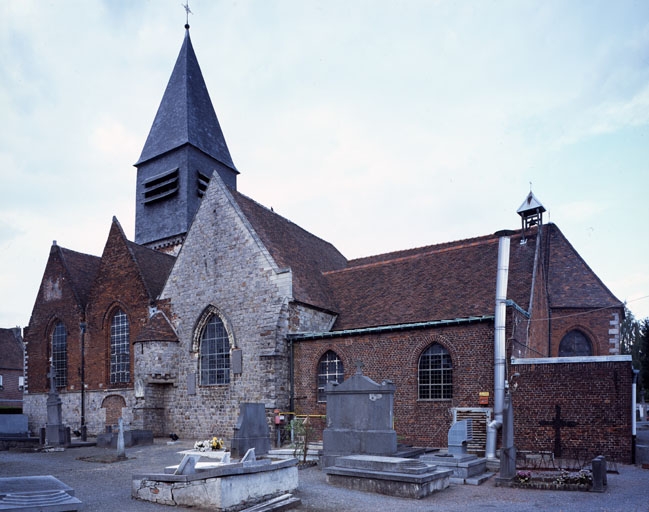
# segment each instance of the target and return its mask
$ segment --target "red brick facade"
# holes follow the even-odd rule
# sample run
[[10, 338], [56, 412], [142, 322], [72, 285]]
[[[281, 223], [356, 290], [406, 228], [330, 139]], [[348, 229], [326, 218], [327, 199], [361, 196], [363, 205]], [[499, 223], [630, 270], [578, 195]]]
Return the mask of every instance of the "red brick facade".
[[[299, 342], [295, 343], [294, 350], [296, 411], [301, 414], [326, 414], [326, 404], [317, 402], [317, 367], [320, 357], [329, 350], [333, 350], [342, 360], [347, 378], [356, 371], [355, 361], [363, 362], [363, 374], [378, 382], [388, 379], [397, 384], [394, 400], [395, 429], [401, 442], [429, 446], [446, 446], [448, 430], [454, 420], [450, 409], [457, 407], [479, 407], [479, 393], [493, 390], [493, 324], [490, 320], [460, 326], [444, 327], [388, 333], [379, 335], [365, 335]], [[453, 397], [449, 400], [418, 400], [418, 365], [420, 356], [425, 349], [435, 343], [442, 345], [450, 354], [453, 367]]]

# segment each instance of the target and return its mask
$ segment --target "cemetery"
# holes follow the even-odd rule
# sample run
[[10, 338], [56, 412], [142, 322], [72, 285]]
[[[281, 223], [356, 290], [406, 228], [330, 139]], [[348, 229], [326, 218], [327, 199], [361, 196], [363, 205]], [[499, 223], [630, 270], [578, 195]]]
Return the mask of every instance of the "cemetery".
[[[486, 458], [470, 453], [467, 448], [472, 439], [472, 419], [458, 420], [449, 428], [447, 448], [405, 446], [398, 444], [393, 424], [393, 399], [396, 386], [388, 380], [377, 383], [363, 374], [362, 363], [358, 362], [356, 373], [340, 384], [331, 382], [326, 385], [327, 404], [326, 427], [322, 433], [322, 444], [305, 442], [311, 457], [316, 453], [318, 466], [329, 486], [393, 497], [418, 500], [443, 492], [451, 485], [480, 485], [494, 476], [493, 462], [488, 466]], [[194, 443], [193, 448], [177, 451], [178, 463], [161, 467], [157, 471], [132, 474], [131, 495], [133, 499], [171, 506], [206, 508], [223, 511], [288, 509], [299, 505], [300, 499], [294, 494], [300, 488], [297, 453], [287, 457], [285, 447], [271, 448], [272, 432], [263, 403], [240, 403], [239, 416], [231, 438], [225, 441], [218, 437]], [[607, 491], [607, 473], [611, 468], [602, 455], [568, 470], [564, 459], [544, 458], [544, 454], [517, 453], [514, 440], [513, 400], [508, 389], [504, 401], [499, 469], [493, 486], [503, 488], [588, 491], [601, 493]], [[153, 434], [129, 429], [120, 417], [116, 427], [96, 437], [95, 442], [70, 440], [70, 428], [61, 421], [60, 402], [55, 385], [47, 401], [47, 422], [38, 438], [40, 450], [53, 451], [92, 444], [105, 449], [110, 456], [78, 459], [98, 462], [128, 461], [126, 449], [153, 443]], [[52, 475], [16, 476], [0, 479], [0, 511], [48, 511], [81, 510], [82, 502], [76, 497], [74, 488]], [[0, 421], [2, 433], [29, 440], [25, 419], [19, 415], [8, 415]], [[178, 438], [172, 435], [168, 445], [173, 446]], [[299, 446], [299, 439], [291, 438]]]

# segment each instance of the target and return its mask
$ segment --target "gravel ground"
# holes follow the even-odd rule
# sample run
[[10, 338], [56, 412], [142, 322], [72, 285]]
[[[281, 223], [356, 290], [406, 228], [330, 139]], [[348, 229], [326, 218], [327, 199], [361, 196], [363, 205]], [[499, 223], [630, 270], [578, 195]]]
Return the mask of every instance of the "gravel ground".
[[[299, 470], [299, 490], [295, 493], [303, 502], [294, 510], [309, 511], [389, 512], [404, 511], [459, 511], [483, 509], [501, 511], [644, 511], [649, 511], [649, 471], [638, 466], [618, 465], [618, 473], [608, 474], [608, 487], [604, 493], [529, 490], [495, 487], [493, 478], [480, 486], [461, 486], [455, 485], [421, 500], [409, 500], [333, 487], [326, 483], [324, 474], [315, 466]], [[165, 466], [178, 463], [181, 457], [177, 452], [192, 447], [192, 442], [184, 441], [171, 445], [161, 438], [152, 446], [133, 447], [126, 450], [127, 460], [112, 462], [115, 450], [93, 447], [71, 448], [63, 451], [27, 453], [13, 452], [0, 452], [0, 476], [52, 475], [75, 489], [75, 494], [84, 503], [84, 512], [125, 511], [170, 511], [171, 507], [130, 499], [131, 477], [133, 473], [161, 472]]]

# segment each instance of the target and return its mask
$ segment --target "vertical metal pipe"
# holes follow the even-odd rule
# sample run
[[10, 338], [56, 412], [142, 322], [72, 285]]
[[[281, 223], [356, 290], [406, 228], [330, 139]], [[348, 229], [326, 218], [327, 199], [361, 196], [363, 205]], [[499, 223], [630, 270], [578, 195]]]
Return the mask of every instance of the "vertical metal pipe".
[[496, 437], [497, 431], [502, 425], [505, 388], [506, 337], [506, 302], [510, 249], [510, 239], [507, 235], [499, 238], [498, 261], [496, 287], [494, 337], [494, 418], [487, 428], [486, 458], [494, 459], [496, 451]]
[[80, 360], [81, 399], [81, 426], [80, 430], [82, 435], [81, 438], [84, 443], [87, 439], [87, 436], [85, 420], [85, 340], [86, 322], [81, 322], [80, 325], [81, 335]]

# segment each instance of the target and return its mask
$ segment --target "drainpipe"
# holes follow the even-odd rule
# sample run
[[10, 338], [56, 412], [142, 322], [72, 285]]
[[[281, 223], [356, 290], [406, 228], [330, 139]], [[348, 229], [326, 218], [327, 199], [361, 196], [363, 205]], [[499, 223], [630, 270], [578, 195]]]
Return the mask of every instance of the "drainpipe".
[[500, 236], [499, 241], [495, 309], [494, 362], [494, 419], [489, 424], [487, 429], [486, 458], [492, 460], [496, 458], [496, 444], [497, 430], [501, 428], [503, 420], [503, 414], [505, 387], [506, 338], [506, 301], [508, 278], [510, 247], [510, 236]]
[[84, 443], [87, 439], [87, 429], [85, 419], [85, 334], [87, 325], [85, 321], [80, 323], [81, 339], [81, 345], [80, 349], [81, 361], [80, 375], [81, 385], [81, 426], [80, 430], [82, 435], [81, 438]]

